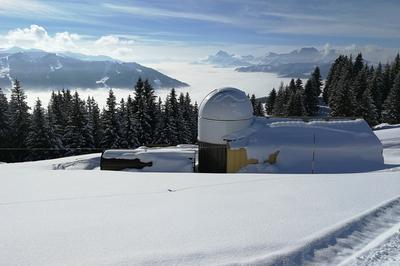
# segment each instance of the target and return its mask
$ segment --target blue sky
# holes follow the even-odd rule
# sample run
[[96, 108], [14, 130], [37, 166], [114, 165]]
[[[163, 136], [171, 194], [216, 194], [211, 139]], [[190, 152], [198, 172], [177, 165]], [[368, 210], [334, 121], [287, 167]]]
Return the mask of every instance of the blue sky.
[[203, 56], [215, 50], [226, 49], [240, 53], [262, 53], [270, 51], [285, 51], [304, 46], [313, 46], [320, 47], [328, 43], [333, 46], [344, 47], [350, 45], [366, 46], [370, 45], [389, 48], [398, 48], [400, 43], [400, 2], [395, 0], [377, 1], [370, 0], [338, 1], [306, 0], [302, 1], [286, 0], [273, 1], [243, 0], [210, 0], [196, 1], [192, 0], [146, 1], [94, 1], [0, 0], [0, 45], [5, 46], [13, 45], [54, 50], [68, 50], [86, 53], [103, 53], [123, 59], [131, 55], [143, 57], [143, 53], [162, 55], [166, 57], [190, 57]]

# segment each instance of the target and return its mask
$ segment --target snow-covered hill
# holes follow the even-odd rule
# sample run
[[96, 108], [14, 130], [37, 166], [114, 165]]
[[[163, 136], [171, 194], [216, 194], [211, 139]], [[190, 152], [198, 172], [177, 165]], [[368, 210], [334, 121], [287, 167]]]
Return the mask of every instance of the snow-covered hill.
[[100, 88], [104, 87], [123, 88], [132, 88], [139, 77], [147, 79], [157, 88], [163, 87], [167, 88], [188, 86], [188, 84], [172, 78], [157, 71], [134, 62], [121, 62], [108, 57], [100, 56], [89, 56], [73, 53], [50, 53], [40, 50], [34, 49], [26, 50], [14, 47], [12, 49], [0, 51], [0, 87], [10, 87], [12, 78], [17, 78], [22, 81], [24, 87], [32, 89], [59, 89], [64, 87], [69, 88]]
[[392, 247], [398, 245], [400, 213], [400, 127], [375, 131], [384, 144], [386, 169], [370, 173], [304, 175], [292, 174], [231, 174], [143, 173], [98, 171], [99, 154], [86, 155], [43, 161], [0, 165], [0, 265], [96, 265], [101, 264], [134, 265], [208, 265], [237, 263], [252, 264], [352, 264], [381, 263], [400, 259], [399, 250]]

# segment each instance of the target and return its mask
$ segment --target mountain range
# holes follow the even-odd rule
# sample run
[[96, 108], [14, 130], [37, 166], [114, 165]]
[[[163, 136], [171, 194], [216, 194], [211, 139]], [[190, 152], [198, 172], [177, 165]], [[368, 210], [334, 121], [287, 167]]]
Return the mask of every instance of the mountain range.
[[143, 79], [148, 79], [155, 88], [161, 88], [184, 87], [189, 85], [157, 71], [134, 62], [122, 62], [106, 56], [89, 56], [76, 53], [64, 52], [66, 53], [51, 53], [35, 49], [29, 49], [27, 50], [16, 47], [4, 50], [0, 50], [0, 87], [9, 87], [11, 83], [12, 79], [16, 78], [20, 80], [25, 88], [38, 89], [83, 88], [132, 88], [139, 77]]
[[339, 52], [333, 49], [323, 50], [319, 50], [313, 47], [307, 47], [291, 51], [288, 53], [276, 53], [270, 52], [263, 56], [257, 57], [250, 55], [242, 56], [233, 54], [223, 51], [219, 51], [214, 55], [210, 55], [205, 59], [200, 61], [199, 63], [211, 64], [217, 67], [235, 67], [237, 72], [267, 72], [276, 73], [280, 76], [285, 77], [307, 77], [312, 70], [319, 65], [322, 76], [326, 75], [332, 62], [341, 54]]

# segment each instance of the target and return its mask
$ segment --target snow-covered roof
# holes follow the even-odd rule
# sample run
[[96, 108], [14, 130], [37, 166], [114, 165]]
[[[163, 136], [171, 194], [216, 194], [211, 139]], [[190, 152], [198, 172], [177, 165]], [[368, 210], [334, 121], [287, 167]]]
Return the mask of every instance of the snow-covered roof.
[[[246, 148], [248, 159], [257, 159], [259, 163], [244, 167], [243, 172], [253, 172], [320, 173], [364, 172], [383, 168], [382, 144], [368, 125], [363, 119], [349, 120], [334, 120], [330, 121], [318, 120], [306, 122], [289, 118], [271, 118], [257, 117], [251, 126], [226, 136], [232, 149]], [[270, 155], [279, 151], [278, 159], [276, 164], [268, 164], [267, 159]]]
[[201, 118], [213, 120], [229, 120], [227, 121], [244, 120], [249, 119], [253, 117], [253, 110], [252, 105], [249, 99], [246, 94], [242, 91], [235, 88], [226, 87], [226, 88], [217, 89], [209, 93], [204, 99], [201, 104], [199, 112], [199, 117]]

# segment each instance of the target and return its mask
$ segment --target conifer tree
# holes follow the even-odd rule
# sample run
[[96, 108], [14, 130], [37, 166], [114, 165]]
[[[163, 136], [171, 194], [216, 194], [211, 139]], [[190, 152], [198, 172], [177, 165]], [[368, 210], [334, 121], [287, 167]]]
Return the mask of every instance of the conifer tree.
[[302, 91], [303, 89], [303, 85], [302, 80], [298, 78], [295, 82], [296, 91]]
[[30, 120], [30, 116], [28, 112], [29, 108], [26, 101], [26, 97], [24, 92], [20, 85], [20, 82], [15, 78], [11, 94], [11, 98], [9, 104], [10, 121], [11, 137], [10, 144], [15, 148], [26, 148], [26, 139], [28, 135], [29, 131]]
[[311, 75], [311, 79], [312, 85], [314, 89], [314, 92], [317, 97], [319, 97], [322, 91], [321, 88], [323, 84], [322, 82], [322, 78], [321, 76], [319, 67], [317, 66], [314, 70]]
[[88, 119], [90, 122], [92, 130], [93, 141], [94, 147], [98, 148], [101, 146], [100, 144], [102, 136], [103, 131], [102, 128], [102, 124], [100, 114], [100, 110], [97, 103], [93, 97], [89, 97], [87, 105], [88, 105]]
[[332, 92], [330, 96], [330, 100], [329, 104], [331, 108], [331, 115], [338, 117], [353, 117], [356, 113], [356, 102], [355, 97], [352, 90], [350, 86], [351, 82], [351, 73], [348, 68], [343, 68], [342, 74], [339, 79], [336, 87]]
[[195, 143], [197, 142], [198, 128], [198, 105], [196, 101], [194, 105], [192, 108], [192, 121], [191, 125], [192, 131], [192, 138], [191, 143]]
[[29, 150], [29, 159], [34, 159], [34, 160], [51, 158], [54, 154], [54, 149], [58, 148], [56, 140], [49, 126], [47, 117], [46, 116], [44, 108], [42, 106], [41, 102], [38, 98], [31, 117], [31, 123], [29, 129], [30, 130], [27, 139], [27, 147]]
[[386, 102], [385, 101], [390, 91], [393, 86], [393, 80], [391, 74], [391, 68], [390, 64], [386, 64], [384, 67], [382, 75], [383, 85], [382, 98], [382, 102]]
[[124, 129], [124, 131], [123, 129], [124, 134], [122, 137], [127, 143], [128, 148], [134, 148], [140, 145], [139, 144], [139, 143], [136, 135], [134, 123], [134, 119], [135, 115], [134, 110], [138, 110], [135, 108], [133, 99], [132, 99], [131, 95], [129, 95], [127, 100], [126, 107], [126, 117], [123, 125]]
[[254, 115], [257, 116], [264, 116], [264, 109], [262, 105], [261, 101], [258, 101], [256, 104], [255, 110], [254, 111]]
[[304, 107], [305, 115], [309, 116], [313, 116], [317, 114], [318, 110], [318, 97], [316, 93], [315, 80], [312, 79], [308, 79], [306, 83], [304, 91]]
[[164, 144], [175, 145], [179, 144], [179, 134], [177, 130], [178, 128], [177, 122], [178, 106], [175, 89], [173, 88], [170, 93], [167, 97], [164, 107], [163, 124], [163, 128], [161, 132], [160, 142]]
[[250, 101], [252, 105], [253, 111], [253, 115], [255, 115], [256, 111], [256, 104], [257, 106], [256, 98], [254, 94], [252, 94], [250, 98]]
[[273, 110], [273, 115], [278, 116], [283, 116], [287, 115], [287, 104], [289, 96], [290, 96], [287, 88], [284, 87], [283, 84], [281, 84], [279, 89], [278, 90]]
[[68, 119], [67, 125], [64, 136], [65, 147], [68, 149], [68, 154], [77, 154], [82, 153], [82, 149], [89, 149], [94, 147], [93, 142], [93, 138], [90, 133], [90, 129], [88, 126], [88, 121], [85, 107], [84, 102], [80, 98], [78, 92], [75, 92], [72, 98], [71, 114]]
[[372, 75], [372, 76], [369, 80], [368, 84], [368, 88], [372, 97], [373, 102], [376, 108], [376, 111], [379, 118], [380, 116], [382, 111], [383, 99], [383, 95], [382, 95], [385, 89], [384, 86], [383, 76], [381, 67], [379, 65]]
[[[0, 89], [0, 148], [4, 148], [9, 146], [10, 134], [10, 129], [9, 122], [10, 124], [9, 117], [9, 110], [8, 101], [6, 97], [1, 88]], [[0, 156], [0, 160], [4, 157], [5, 159], [5, 156]], [[4, 155], [6, 153], [4, 152], [0, 152]]]
[[156, 139], [155, 137], [156, 133], [156, 128], [158, 123], [157, 119], [156, 106], [156, 99], [155, 92], [153, 87], [147, 79], [146, 79], [144, 83], [143, 95], [145, 102], [146, 110], [146, 114], [145, 118], [149, 121], [146, 122], [149, 126], [148, 130], [149, 138], [146, 143], [154, 143]]
[[359, 72], [363, 70], [364, 66], [364, 61], [361, 53], [359, 53], [355, 59], [353, 66], [352, 73], [352, 77], [355, 78], [359, 73]]
[[267, 98], [266, 107], [266, 113], [267, 115], [271, 115], [273, 114], [274, 104], [275, 106], [275, 101], [277, 96], [275, 88], [273, 88], [271, 92], [269, 94]]
[[357, 72], [359, 73], [354, 77], [352, 85], [352, 88], [351, 88], [353, 91], [358, 104], [360, 104], [362, 99], [362, 96], [367, 88], [367, 74], [368, 70], [365, 68], [363, 68]]
[[297, 92], [295, 91], [299, 88], [296, 86], [296, 83], [294, 79], [291, 79], [290, 83], [289, 84], [289, 91], [290, 93], [295, 92]]
[[128, 148], [128, 143], [125, 137], [123, 137], [127, 135], [126, 130], [125, 124], [127, 119], [127, 108], [125, 102], [126, 101], [122, 98], [121, 98], [119, 106], [117, 109], [117, 114], [118, 124], [120, 125], [119, 130], [119, 134], [121, 137], [119, 144], [118, 142], [118, 147], [121, 148]]
[[378, 115], [372, 96], [370, 88], [369, 88], [364, 91], [362, 98], [360, 102], [360, 114], [369, 125], [372, 126], [376, 125], [378, 122]]
[[303, 98], [302, 94], [300, 90], [298, 90], [296, 91], [291, 93], [290, 96], [287, 106], [287, 115], [290, 116], [303, 116], [305, 112], [303, 104]]
[[180, 93], [178, 103], [177, 125], [178, 135], [178, 142], [182, 144], [189, 143], [190, 143], [191, 139], [190, 122], [191, 118], [191, 114], [190, 105], [185, 101], [185, 97], [183, 93]]
[[152, 138], [151, 133], [152, 129], [151, 120], [147, 104], [147, 100], [145, 96], [145, 84], [140, 78], [137, 82], [135, 87], [134, 98], [135, 107], [136, 109], [134, 113], [134, 118], [135, 134], [137, 137], [138, 142], [140, 146], [152, 143]]
[[400, 122], [400, 72], [396, 77], [394, 84], [385, 102], [383, 107], [382, 116], [383, 122], [389, 123], [392, 124], [399, 124]]
[[63, 109], [63, 102], [62, 95], [59, 90], [56, 94], [53, 90], [48, 106], [48, 115], [49, 125], [50, 129], [56, 140], [57, 146], [61, 151], [64, 147], [63, 140], [63, 135], [65, 134], [65, 130], [67, 121], [67, 115]]
[[117, 108], [116, 99], [112, 90], [110, 90], [109, 95], [106, 102], [106, 109], [103, 111], [102, 120], [104, 131], [101, 142], [101, 147], [106, 148], [118, 148], [119, 146], [121, 136], [119, 135], [119, 131], [120, 125], [117, 116]]

